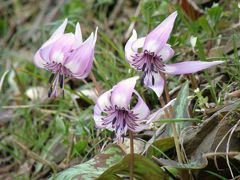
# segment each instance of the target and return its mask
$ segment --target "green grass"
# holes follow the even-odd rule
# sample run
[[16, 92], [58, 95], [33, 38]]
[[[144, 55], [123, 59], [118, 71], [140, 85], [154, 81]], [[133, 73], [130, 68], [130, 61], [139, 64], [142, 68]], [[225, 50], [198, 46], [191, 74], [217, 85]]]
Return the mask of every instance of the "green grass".
[[[15, 179], [30, 179], [42, 172], [47, 166], [35, 161], [31, 162], [31, 158], [16, 144], [8, 142], [8, 138], [12, 138], [22, 143], [41, 158], [59, 164], [68, 164], [71, 160], [79, 158], [77, 163], [87, 161], [101, 150], [102, 145], [111, 143], [111, 132], [94, 129], [93, 112], [94, 100], [84, 95], [81, 90], [88, 90], [93, 91], [94, 85], [88, 77], [87, 84], [80, 80], [70, 80], [66, 85], [65, 99], [59, 96], [56, 100], [41, 99], [32, 100], [25, 94], [29, 88], [39, 86], [47, 90], [50, 73], [36, 67], [32, 63], [33, 55], [40, 46], [67, 16], [71, 22], [66, 31], [73, 31], [75, 22], [80, 22], [84, 39], [98, 26], [99, 30], [95, 54], [94, 66], [92, 71], [100, 85], [103, 92], [110, 89], [114, 85], [121, 80], [139, 74], [126, 62], [124, 54], [124, 47], [126, 40], [124, 36], [131, 22], [135, 22], [135, 28], [139, 37], [143, 36], [162, 21], [169, 14], [168, 9], [177, 9], [179, 14], [169, 41], [177, 54], [169, 61], [173, 63], [188, 60], [200, 60], [205, 61], [222, 60], [227, 62], [219, 67], [217, 71], [206, 71], [198, 73], [196, 77], [201, 79], [199, 86], [202, 96], [197, 96], [191, 88], [190, 93], [194, 98], [193, 104], [194, 110], [203, 108], [207, 109], [206, 104], [199, 103], [201, 97], [208, 97], [208, 103], [214, 103], [218, 106], [225, 104], [224, 98], [225, 94], [231, 91], [231, 84], [237, 82], [236, 89], [239, 88], [240, 78], [238, 48], [239, 30], [233, 30], [227, 34], [223, 33], [226, 26], [230, 27], [237, 22], [239, 10], [235, 1], [230, 8], [227, 3], [205, 9], [204, 14], [200, 19], [193, 21], [188, 18], [179, 5], [175, 5], [166, 0], [161, 2], [148, 0], [141, 1], [140, 15], [133, 17], [138, 5], [137, 1], [123, 3], [123, 11], [113, 19], [113, 24], [109, 26], [111, 10], [115, 3], [111, 0], [101, 1], [93, 1], [89, 3], [76, 0], [71, 0], [62, 5], [54, 20], [45, 24], [41, 23], [30, 37], [26, 36], [31, 29], [31, 25], [35, 22], [38, 12], [33, 13], [32, 17], [16, 27], [15, 31], [7, 42], [0, 48], [0, 76], [9, 71], [4, 80], [0, 98], [1, 113], [11, 112], [11, 116], [0, 126], [1, 141], [0, 146], [0, 157], [12, 157], [11, 163], [16, 163], [15, 168], [10, 171]], [[33, 6], [32, 2], [23, 3], [17, 0], [12, 6], [6, 6], [0, 14], [3, 18], [0, 22], [0, 35], [3, 41], [11, 27], [9, 22], [16, 23], [11, 17], [18, 19], [17, 8], [29, 5]], [[137, 89], [146, 101], [153, 111], [160, 107], [157, 97], [151, 90], [142, 87], [138, 84]], [[225, 46], [229, 40], [233, 53], [228, 54], [224, 53], [213, 56], [209, 56], [207, 43], [211, 42], [212, 47], [218, 47], [219, 43]], [[187, 80], [186, 76], [169, 76], [168, 81], [170, 90], [182, 84]], [[24, 175], [17, 176], [17, 171], [24, 162], [33, 169]], [[191, 35], [198, 38], [195, 54], [191, 49], [190, 39]], [[201, 112], [193, 111], [192, 118], [201, 120], [207, 116]], [[57, 148], [64, 150], [59, 158], [54, 157]], [[214, 80], [220, 75], [224, 75], [225, 79], [214, 84]], [[54, 9], [53, 5], [48, 9]], [[52, 171], [45, 176], [49, 176]], [[209, 173], [218, 176], [217, 174]]]

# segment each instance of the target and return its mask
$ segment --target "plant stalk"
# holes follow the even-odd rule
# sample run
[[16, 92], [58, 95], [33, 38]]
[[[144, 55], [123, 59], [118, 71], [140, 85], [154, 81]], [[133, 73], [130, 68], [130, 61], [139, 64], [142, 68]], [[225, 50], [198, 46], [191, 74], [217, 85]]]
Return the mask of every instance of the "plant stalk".
[[[171, 125], [173, 132], [174, 141], [177, 155], [178, 161], [180, 163], [184, 162], [182, 160], [180, 145], [179, 143], [178, 134], [176, 129], [176, 125], [175, 123], [171, 123]], [[169, 92], [166, 82], [166, 78], [165, 74], [162, 73], [161, 76], [163, 77], [164, 81], [164, 90], [166, 98], [166, 102], [167, 102], [166, 104], [170, 102], [171, 99], [170, 98]], [[168, 116], [168, 118], [172, 118], [174, 114], [174, 112], [172, 107], [170, 104], [169, 109], [169, 111], [166, 110], [165, 113], [167, 112], [166, 116]], [[160, 102], [161, 104], [161, 101]]]
[[132, 131], [129, 131], [130, 143], [130, 160], [129, 164], [130, 170], [130, 180], [133, 180], [134, 178], [134, 146], [133, 139], [133, 135]]
[[101, 93], [101, 89], [97, 81], [96, 80], [96, 79], [93, 73], [91, 72], [89, 76], [93, 83], [97, 92], [97, 96], [99, 96]]

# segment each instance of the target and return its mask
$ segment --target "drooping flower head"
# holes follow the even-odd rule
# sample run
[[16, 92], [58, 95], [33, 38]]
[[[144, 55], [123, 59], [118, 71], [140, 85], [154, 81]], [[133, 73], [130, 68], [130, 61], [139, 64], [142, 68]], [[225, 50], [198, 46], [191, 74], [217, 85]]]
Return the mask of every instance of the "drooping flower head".
[[[142, 130], [146, 127], [143, 122], [148, 116], [150, 112], [148, 107], [143, 100], [139, 94], [134, 88], [138, 77], [134, 77], [121, 81], [110, 90], [101, 95], [98, 99], [94, 108], [94, 117], [95, 123], [97, 128], [105, 128], [112, 131], [115, 131], [118, 140], [122, 135], [126, 135], [128, 129], [133, 132], [138, 132]], [[136, 101], [134, 105], [130, 103], [134, 100], [134, 96]]]
[[[134, 29], [132, 35], [125, 45], [125, 57], [132, 67], [139, 71], [143, 71], [142, 84], [154, 90], [158, 97], [162, 94], [163, 89], [164, 85], [164, 80], [161, 76], [161, 73], [176, 74], [185, 74], [194, 73], [201, 70], [205, 69], [218, 64], [223, 63], [223, 61], [204, 62], [198, 61], [187, 61], [179, 63], [173, 64], [166, 64], [167, 60], [171, 59], [174, 55], [174, 51], [171, 47], [167, 42], [169, 38], [174, 25], [175, 20], [177, 16], [177, 12], [175, 12], [170, 15], [159, 25], [153, 30], [145, 37], [137, 38], [137, 34]], [[137, 51], [141, 48], [142, 52]]]
[[64, 81], [65, 77], [69, 77], [73, 78], [82, 79], [86, 78], [90, 72], [92, 67], [94, 55], [94, 50], [97, 37], [97, 27], [95, 33], [91, 33], [87, 40], [86, 39], [83, 43], [81, 30], [79, 22], [76, 26], [75, 34], [71, 33], [64, 33], [67, 23], [67, 18], [65, 20], [52, 35], [40, 48], [36, 53], [34, 57], [34, 62], [37, 67], [45, 69], [52, 72], [49, 81], [51, 84], [48, 95], [50, 97], [55, 97], [58, 95], [57, 91], [58, 89], [58, 84], [62, 90], [64, 87]]

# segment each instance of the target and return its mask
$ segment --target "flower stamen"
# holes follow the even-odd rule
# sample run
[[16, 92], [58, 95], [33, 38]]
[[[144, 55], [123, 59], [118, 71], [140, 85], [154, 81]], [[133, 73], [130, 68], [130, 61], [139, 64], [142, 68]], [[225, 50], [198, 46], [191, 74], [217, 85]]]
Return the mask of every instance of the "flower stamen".
[[159, 54], [159, 56], [153, 52], [150, 52], [146, 50], [142, 53], [139, 53], [134, 55], [132, 58], [133, 58], [133, 62], [132, 64], [137, 70], [144, 71], [144, 73], [141, 79], [141, 85], [145, 84], [144, 83], [144, 78], [145, 78], [147, 74], [151, 76], [151, 82], [150, 82], [154, 87], [155, 81], [153, 74], [154, 73], [159, 73], [165, 70], [164, 68], [165, 66], [163, 62], [163, 60], [161, 56]]
[[64, 97], [64, 81], [65, 77], [70, 77], [72, 76], [72, 72], [70, 70], [60, 63], [56, 63], [54, 60], [53, 62], [45, 64], [45, 68], [52, 72], [51, 76], [50, 77], [48, 82], [50, 83], [50, 87], [48, 93], [48, 97], [57, 96], [57, 89], [58, 83], [62, 91]]

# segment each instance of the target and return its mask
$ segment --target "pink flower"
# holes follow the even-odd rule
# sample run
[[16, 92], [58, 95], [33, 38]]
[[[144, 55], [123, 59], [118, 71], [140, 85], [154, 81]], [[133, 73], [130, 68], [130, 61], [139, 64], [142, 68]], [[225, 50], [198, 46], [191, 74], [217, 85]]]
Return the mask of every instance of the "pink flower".
[[[118, 141], [124, 134], [125, 136], [128, 130], [133, 132], [137, 132], [141, 131], [147, 127], [150, 123], [158, 118], [163, 110], [165, 108], [171, 104], [167, 105], [163, 108], [150, 115], [150, 111], [148, 107], [139, 94], [134, 88], [137, 80], [140, 77], [131, 77], [133, 78], [126, 79], [121, 81], [110, 90], [102, 94], [97, 100], [96, 104], [94, 108], [94, 117], [95, 123], [97, 128], [105, 128], [111, 131], [115, 131]], [[136, 100], [136, 103], [132, 103], [133, 100]]]
[[36, 53], [34, 57], [34, 62], [37, 67], [45, 69], [52, 72], [49, 81], [51, 84], [48, 95], [50, 97], [55, 97], [59, 94], [57, 92], [59, 83], [61, 89], [65, 88], [64, 87], [64, 77], [70, 77], [79, 79], [83, 79], [87, 77], [91, 70], [93, 62], [94, 54], [94, 50], [97, 37], [97, 27], [94, 35], [92, 32], [88, 39], [83, 42], [82, 38], [81, 29], [79, 23], [76, 24], [75, 34], [71, 33], [64, 33], [67, 23], [67, 18], [52, 35], [40, 48]]
[[[204, 62], [200, 61], [187, 61], [174, 64], [166, 64], [167, 61], [173, 57], [174, 51], [171, 47], [167, 42], [171, 33], [175, 20], [177, 16], [177, 12], [175, 12], [170, 15], [159, 25], [153, 30], [145, 37], [137, 38], [137, 34], [134, 29], [132, 35], [125, 45], [125, 57], [132, 67], [139, 71], [143, 71], [142, 83], [147, 87], [152, 88], [159, 98], [162, 93], [164, 86], [164, 80], [159, 73], [175, 74], [173, 75], [194, 73], [196, 72], [210, 67], [216, 65], [223, 63], [223, 61]], [[139, 49], [142, 49], [142, 52], [139, 52]]]

